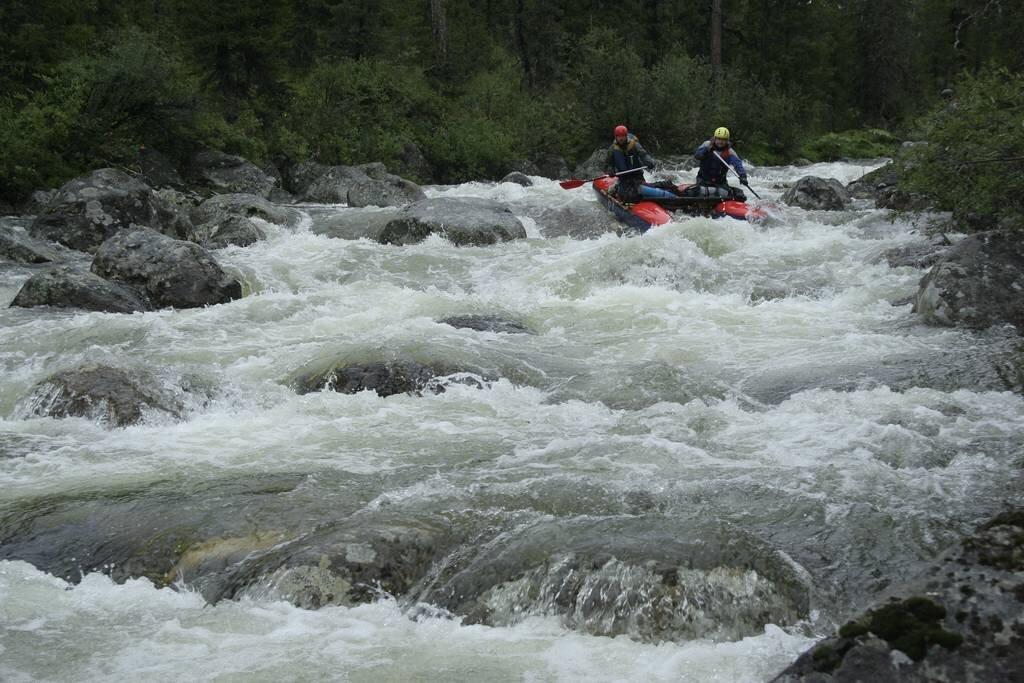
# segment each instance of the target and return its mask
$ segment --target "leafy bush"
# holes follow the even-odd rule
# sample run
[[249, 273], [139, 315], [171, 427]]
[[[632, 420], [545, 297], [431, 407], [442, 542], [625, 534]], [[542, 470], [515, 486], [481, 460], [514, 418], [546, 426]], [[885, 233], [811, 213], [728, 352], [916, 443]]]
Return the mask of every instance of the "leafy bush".
[[1024, 85], [1024, 75], [1011, 73], [1005, 69], [987, 68], [977, 74], [963, 73], [954, 86], [957, 100], [937, 107], [920, 121], [922, 135], [929, 145], [912, 148], [903, 164], [906, 170], [903, 182], [906, 189], [925, 194], [938, 200], [940, 208], [963, 214], [974, 213], [1000, 216], [1009, 224], [1024, 225]]
[[804, 145], [799, 151], [800, 155], [812, 161], [833, 161], [845, 158], [873, 158], [896, 155], [901, 141], [896, 136], [882, 129], [866, 129], [828, 133]]

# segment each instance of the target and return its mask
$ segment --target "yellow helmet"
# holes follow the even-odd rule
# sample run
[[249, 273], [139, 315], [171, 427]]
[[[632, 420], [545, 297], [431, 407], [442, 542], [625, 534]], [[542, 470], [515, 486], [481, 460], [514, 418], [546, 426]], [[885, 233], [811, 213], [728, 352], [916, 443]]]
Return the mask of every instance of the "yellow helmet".
[[725, 127], [718, 127], [714, 132], [714, 137], [716, 138], [728, 140], [730, 138], [730, 134], [729, 130]]

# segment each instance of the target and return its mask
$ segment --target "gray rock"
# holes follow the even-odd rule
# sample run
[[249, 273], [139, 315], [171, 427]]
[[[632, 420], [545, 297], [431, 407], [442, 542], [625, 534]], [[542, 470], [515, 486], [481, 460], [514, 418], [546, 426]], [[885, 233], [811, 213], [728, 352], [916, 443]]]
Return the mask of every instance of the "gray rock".
[[388, 173], [382, 163], [362, 165], [358, 167], [336, 166], [329, 169], [310, 185], [303, 198], [304, 201], [325, 203], [344, 203], [354, 207], [375, 206], [404, 206], [425, 198], [423, 190], [413, 183]]
[[505, 165], [509, 169], [511, 173], [520, 173], [529, 176], [541, 176], [541, 171], [537, 164], [529, 160], [523, 159], [510, 162]]
[[934, 208], [934, 202], [929, 198], [921, 194], [908, 192], [895, 187], [888, 187], [877, 191], [876, 202], [876, 207], [891, 209], [895, 211], [926, 211]]
[[838, 634], [819, 642], [774, 679], [774, 683], [881, 681], [1024, 681], [1024, 512], [1018, 509], [997, 516], [932, 563], [923, 575], [889, 590], [885, 598], [840, 628]]
[[379, 238], [382, 243], [399, 244], [403, 245], [419, 242], [431, 234], [438, 233], [457, 245], [486, 245], [526, 237], [525, 228], [508, 208], [494, 201], [476, 198], [434, 198], [416, 202], [404, 210], [399, 216], [388, 223]]
[[347, 203], [349, 189], [356, 184], [369, 182], [371, 178], [362, 170], [355, 167], [345, 166], [332, 166], [312, 181], [302, 196], [302, 202], [330, 203], [334, 204]]
[[466, 315], [460, 316], [451, 316], [438, 321], [456, 328], [465, 328], [480, 331], [498, 332], [514, 334], [533, 334], [530, 330], [520, 322], [503, 318], [498, 316]]
[[418, 183], [427, 183], [433, 181], [434, 171], [430, 163], [416, 144], [410, 142], [405, 144], [393, 167], [398, 175], [409, 178]]
[[152, 188], [167, 188], [182, 189], [185, 184], [172, 161], [167, 156], [152, 148], [143, 147], [138, 150], [137, 158], [135, 163], [140, 175], [140, 179]]
[[210, 150], [206, 150], [194, 154], [189, 163], [189, 177], [192, 181], [217, 193], [252, 194], [266, 198], [276, 185], [275, 179], [264, 172], [251, 162], [241, 157]]
[[551, 179], [558, 180], [566, 179], [570, 177], [570, 172], [565, 160], [563, 157], [555, 155], [543, 155], [535, 160], [536, 165], [539, 171], [538, 175]]
[[32, 192], [27, 200], [20, 209], [19, 214], [31, 216], [36, 216], [44, 210], [56, 197], [59, 191], [58, 189], [53, 189], [49, 190], [37, 190]]
[[505, 182], [514, 183], [525, 187], [529, 187], [533, 185], [533, 181], [524, 173], [517, 171], [513, 171], [502, 178], [500, 182]]
[[0, 259], [4, 259], [18, 263], [44, 263], [62, 260], [62, 256], [58, 249], [44, 241], [35, 239], [22, 230], [7, 226], [0, 226]]
[[233, 245], [244, 247], [266, 239], [266, 234], [251, 219], [240, 216], [229, 216], [217, 223], [206, 223], [195, 227], [196, 236], [193, 240], [210, 249], [217, 249]]
[[367, 390], [375, 391], [381, 397], [404, 393], [418, 395], [423, 392], [434, 393], [444, 393], [447, 382], [452, 381], [478, 386], [491, 379], [477, 379], [481, 376], [473, 369], [459, 369], [443, 363], [421, 363], [409, 360], [349, 364], [334, 366], [322, 371], [301, 375], [296, 382], [297, 391], [301, 394], [324, 390], [331, 390], [346, 394], [352, 394]]
[[330, 166], [314, 161], [304, 161], [286, 170], [284, 188], [297, 196], [305, 196], [311, 185], [330, 170]]
[[794, 160], [791, 165], [795, 167], [804, 167], [809, 166], [813, 164], [813, 162], [805, 158], [801, 157]]
[[192, 221], [198, 224], [219, 224], [231, 217], [239, 217], [248, 218], [257, 217], [274, 224], [295, 227], [301, 219], [301, 213], [294, 208], [278, 206], [261, 197], [249, 194], [224, 194], [209, 198], [191, 212]]
[[0, 200], [0, 216], [4, 216], [17, 215], [18, 212], [14, 205], [4, 200]]
[[133, 287], [104, 279], [89, 271], [69, 266], [60, 266], [31, 276], [22, 286], [10, 306], [26, 308], [45, 306], [117, 313], [127, 313], [152, 310], [152, 306], [144, 295]]
[[951, 244], [944, 236], [940, 235], [923, 242], [917, 242], [887, 250], [881, 255], [880, 259], [888, 263], [890, 267], [900, 267], [929, 268], [939, 261], [950, 250]]
[[[624, 226], [608, 211], [595, 203], [589, 205], [545, 209], [537, 215], [532, 216], [545, 237], [552, 238], [566, 236], [576, 239], [594, 239], [606, 234], [619, 234]], [[576, 191], [586, 191], [582, 188]]]
[[354, 183], [349, 189], [347, 199], [348, 205], [355, 208], [374, 206], [382, 207], [393, 206], [403, 207], [420, 200], [426, 199], [426, 195], [420, 187], [409, 181], [389, 174], [379, 178], [372, 178], [365, 182]]
[[116, 169], [101, 169], [66, 183], [49, 204], [37, 217], [31, 225], [30, 232], [35, 237], [58, 242], [73, 249], [92, 253], [104, 241], [121, 230], [147, 227], [177, 238], [187, 238], [192, 229], [191, 222], [145, 184]]
[[574, 170], [572, 176], [573, 178], [582, 179], [597, 177], [605, 172], [605, 164], [607, 156], [607, 147], [601, 147], [594, 151], [589, 158], [577, 166]]
[[849, 201], [849, 197], [843, 185], [834, 179], [824, 179], [812, 176], [807, 176], [802, 178], [791, 188], [784, 193], [781, 199], [786, 204], [810, 210], [842, 210]]
[[1019, 239], [997, 231], [992, 231], [969, 236], [953, 246], [922, 280], [914, 300], [914, 309], [927, 323], [941, 325], [956, 325], [979, 329], [985, 328], [997, 323], [1012, 323], [1020, 333], [1024, 327], [1024, 248]]
[[376, 241], [388, 223], [400, 215], [400, 210], [393, 208], [389, 209], [348, 210], [324, 216], [315, 216], [310, 230], [315, 234], [322, 235], [333, 238], [351, 240], [366, 238]]
[[92, 271], [104, 278], [140, 287], [157, 307], [191, 308], [228, 302], [242, 296], [241, 284], [234, 278], [225, 273], [207, 251], [193, 242], [175, 240], [150, 230], [144, 229], [119, 233], [102, 244], [98, 250], [92, 264]]
[[59, 373], [48, 378], [36, 386], [29, 400], [33, 414], [58, 418], [71, 417], [84, 417], [104, 422], [112, 426], [123, 427], [138, 423], [143, 419], [145, 410], [157, 410], [177, 416], [182, 408], [150, 387], [152, 380], [130, 375], [125, 370], [101, 365], [88, 365], [80, 368]]

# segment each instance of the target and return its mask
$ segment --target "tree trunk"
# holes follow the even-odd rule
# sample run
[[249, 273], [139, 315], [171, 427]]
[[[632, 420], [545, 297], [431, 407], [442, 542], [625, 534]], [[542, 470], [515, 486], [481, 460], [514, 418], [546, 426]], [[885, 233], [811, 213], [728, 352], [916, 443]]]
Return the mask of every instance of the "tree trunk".
[[433, 40], [435, 49], [436, 61], [440, 64], [446, 64], [448, 57], [448, 33], [445, 0], [430, 0], [430, 16]]
[[712, 0], [711, 17], [710, 58], [711, 65], [717, 81], [720, 74], [722, 63], [721, 44], [722, 22], [722, 0]]

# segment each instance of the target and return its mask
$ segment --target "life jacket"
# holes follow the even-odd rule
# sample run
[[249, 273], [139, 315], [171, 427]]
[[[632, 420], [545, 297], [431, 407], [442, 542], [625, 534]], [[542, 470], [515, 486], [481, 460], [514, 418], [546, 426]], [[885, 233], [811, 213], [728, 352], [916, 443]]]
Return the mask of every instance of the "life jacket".
[[621, 147], [617, 141], [612, 144], [610, 148], [612, 153], [614, 170], [618, 172], [634, 169], [643, 166], [643, 163], [638, 152], [636, 151], [636, 147], [639, 142], [637, 138], [631, 133], [629, 133], [626, 145]]
[[730, 146], [720, 150], [713, 145], [701, 160], [700, 166], [697, 175], [698, 180], [704, 183], [712, 185], [728, 185], [728, 171], [725, 165], [713, 154], [713, 150], [717, 152], [727, 164], [733, 153]]

